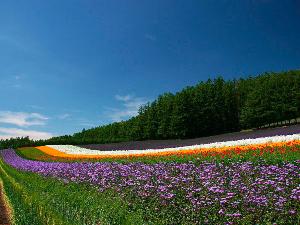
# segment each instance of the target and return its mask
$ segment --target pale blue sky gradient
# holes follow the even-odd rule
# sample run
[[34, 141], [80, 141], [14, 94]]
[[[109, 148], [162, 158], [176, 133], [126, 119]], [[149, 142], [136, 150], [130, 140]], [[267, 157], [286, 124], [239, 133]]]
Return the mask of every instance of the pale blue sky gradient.
[[164, 92], [176, 92], [188, 85], [194, 85], [200, 81], [220, 75], [228, 79], [270, 71], [279, 71], [299, 68], [300, 56], [300, 1], [247, 0], [243, 1], [219, 0], [194, 1], [162, 0], [127, 0], [123, 1], [115, 0], [98, 1], [94, 0], [53, 0], [49, 1], [31, 0], [1, 0], [0, 8], [0, 138], [28, 134], [34, 137], [47, 137], [53, 135], [69, 134], [87, 128], [128, 118], [134, 115], [140, 105], [152, 100]]

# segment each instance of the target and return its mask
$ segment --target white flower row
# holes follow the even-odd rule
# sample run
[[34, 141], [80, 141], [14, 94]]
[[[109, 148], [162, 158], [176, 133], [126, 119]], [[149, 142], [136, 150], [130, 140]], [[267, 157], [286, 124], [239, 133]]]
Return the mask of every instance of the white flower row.
[[235, 146], [241, 146], [257, 144], [273, 143], [280, 142], [286, 142], [296, 140], [300, 140], [300, 134], [294, 134], [292, 135], [284, 135], [268, 137], [259, 138], [251, 139], [245, 139], [233, 141], [215, 142], [215, 143], [195, 145], [189, 146], [169, 148], [157, 149], [135, 150], [128, 150], [106, 151], [92, 150], [76, 146], [70, 145], [47, 145], [47, 146], [67, 154], [82, 155], [128, 155], [141, 154], [154, 153], [187, 150], [201, 149], [210, 148], [215, 148]]

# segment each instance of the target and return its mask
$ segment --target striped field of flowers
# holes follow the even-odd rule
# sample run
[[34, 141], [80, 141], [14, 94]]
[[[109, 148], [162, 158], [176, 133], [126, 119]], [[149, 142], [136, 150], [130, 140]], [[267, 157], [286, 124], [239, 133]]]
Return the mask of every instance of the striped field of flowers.
[[[117, 151], [97, 151], [70, 145], [55, 145], [16, 150], [8, 149], [1, 152], [0, 163], [0, 171], [3, 175], [6, 190], [10, 197], [21, 224], [177, 224], [300, 224], [300, 134], [288, 135], [214, 143], [202, 145], [165, 149], [160, 149]], [[37, 157], [32, 159], [20, 157], [22, 151], [27, 152], [34, 151]], [[49, 161], [38, 161], [38, 156], [48, 157]], [[72, 162], [73, 159], [89, 159], [82, 162]], [[145, 160], [151, 157], [150, 164]], [[112, 161], [101, 161], [101, 159], [109, 159]], [[184, 156], [188, 158], [181, 161]]]
[[[107, 192], [115, 192], [129, 207], [124, 217], [124, 222], [134, 212], [141, 216], [140, 224], [275, 224], [300, 224], [300, 160], [285, 161], [275, 164], [269, 164], [263, 159], [257, 162], [235, 160], [223, 162], [203, 162], [196, 164], [191, 162], [183, 163], [172, 162], [168, 163], [163, 162], [151, 164], [146, 164], [142, 162], [129, 163], [105, 162], [45, 162], [29, 160], [19, 157], [12, 148], [2, 152], [2, 159], [9, 167], [5, 169], [9, 171], [13, 168], [19, 170], [15, 174], [26, 172], [23, 176], [27, 176], [28, 172], [40, 175], [47, 178], [55, 178], [67, 185], [74, 183], [80, 185], [89, 184], [105, 196]], [[79, 209], [88, 210], [87, 206], [78, 202], [74, 202], [75, 209], [69, 209], [70, 200], [66, 202], [60, 202], [64, 207], [57, 215]], [[35, 203], [30, 203], [30, 207], [35, 204], [45, 205], [47, 213], [52, 214], [48, 204], [52, 204], [52, 199], [45, 201], [39, 201]], [[52, 183], [40, 194], [41, 198], [50, 191], [54, 197], [57, 190]], [[33, 180], [28, 178], [24, 185], [28, 186], [29, 190], [39, 190], [32, 184]], [[83, 217], [73, 217], [78, 219], [78, 224], [99, 224], [101, 220], [88, 223], [82, 222]], [[292, 148], [286, 145], [286, 153]], [[90, 197], [88, 192], [84, 192], [86, 198]]]
[[70, 145], [54, 145], [40, 146], [36, 148], [48, 155], [58, 157], [73, 159], [80, 159], [84, 158], [89, 159], [121, 158], [148, 157], [152, 157], [171, 156], [175, 155], [179, 156], [183, 155], [212, 154], [228, 154], [246, 152], [253, 150], [276, 148], [288, 145], [292, 146], [300, 144], [300, 134], [293, 134], [295, 135], [276, 136], [252, 139], [246, 139], [235, 141], [218, 142], [214, 143], [181, 147], [173, 148], [156, 149], [138, 150], [129, 150], [107, 151], [92, 150], [76, 146]]

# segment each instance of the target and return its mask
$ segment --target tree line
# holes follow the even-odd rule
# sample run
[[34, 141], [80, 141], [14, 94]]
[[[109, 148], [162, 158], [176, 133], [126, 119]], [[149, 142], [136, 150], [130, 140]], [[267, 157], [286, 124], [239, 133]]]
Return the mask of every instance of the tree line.
[[[32, 145], [41, 144], [76, 144], [105, 143], [127, 141], [157, 139], [176, 139], [193, 138], [220, 134], [228, 132], [240, 131], [241, 129], [258, 128], [283, 121], [297, 120], [300, 115], [300, 70], [294, 70], [290, 71], [275, 73], [271, 72], [252, 77], [229, 80], [219, 77], [212, 80], [202, 81], [194, 86], [189, 86], [176, 93], [165, 93], [161, 95], [154, 101], [145, 105], [140, 107], [138, 115], [126, 121], [117, 122], [81, 131], [72, 135], [68, 135], [56, 137], [43, 141], [33, 141], [23, 139], [17, 139], [18, 142], [23, 142], [28, 145], [30, 141]], [[2, 147], [5, 141], [0, 141], [0, 147]]]

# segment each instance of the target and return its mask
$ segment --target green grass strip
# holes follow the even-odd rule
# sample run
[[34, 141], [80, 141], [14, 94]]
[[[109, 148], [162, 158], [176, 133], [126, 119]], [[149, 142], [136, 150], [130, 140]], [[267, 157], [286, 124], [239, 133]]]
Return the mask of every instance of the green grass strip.
[[83, 185], [72, 183], [67, 184], [52, 178], [45, 178], [33, 173], [23, 172], [18, 171], [5, 164], [0, 159], [0, 172], [8, 198], [11, 203], [14, 210], [14, 224], [21, 225], [42, 225], [53, 224], [57, 225], [100, 224], [143, 224], [141, 215], [136, 212], [130, 211], [125, 202], [115, 193], [111, 192], [101, 193], [94, 188], [87, 185]]

